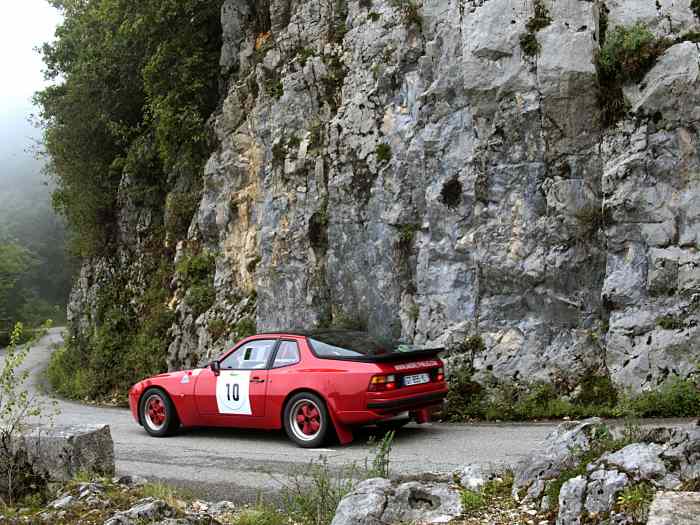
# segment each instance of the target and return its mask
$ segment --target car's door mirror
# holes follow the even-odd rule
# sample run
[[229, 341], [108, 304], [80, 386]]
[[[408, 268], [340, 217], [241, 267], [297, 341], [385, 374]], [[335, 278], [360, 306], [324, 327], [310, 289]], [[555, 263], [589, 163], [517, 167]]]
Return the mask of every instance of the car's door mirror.
[[217, 376], [220, 374], [220, 362], [217, 360], [215, 360], [211, 362], [209, 366], [213, 373]]

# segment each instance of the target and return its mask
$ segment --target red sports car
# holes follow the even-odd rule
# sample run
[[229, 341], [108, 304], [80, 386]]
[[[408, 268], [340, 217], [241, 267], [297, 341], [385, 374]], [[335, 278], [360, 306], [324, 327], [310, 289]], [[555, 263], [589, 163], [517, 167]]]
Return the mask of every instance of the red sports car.
[[341, 444], [352, 442], [352, 427], [370, 424], [400, 425], [413, 419], [420, 423], [428, 421], [432, 413], [440, 408], [448, 392], [442, 361], [436, 356], [441, 349], [421, 349], [409, 345], [382, 342], [363, 332], [334, 330], [311, 333], [268, 333], [246, 338], [205, 368], [161, 374], [136, 383], [129, 391], [129, 403], [134, 418], [152, 436], [168, 436], [180, 427], [207, 426], [276, 429], [284, 428], [290, 439], [301, 447], [319, 447], [334, 429]]

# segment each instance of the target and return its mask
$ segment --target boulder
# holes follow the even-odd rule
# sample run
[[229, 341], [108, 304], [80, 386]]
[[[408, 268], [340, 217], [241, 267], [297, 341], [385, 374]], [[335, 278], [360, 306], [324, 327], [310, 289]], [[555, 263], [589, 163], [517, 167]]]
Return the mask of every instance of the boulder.
[[590, 449], [592, 436], [602, 427], [602, 421], [598, 418], [593, 418], [580, 422], [572, 422], [562, 424], [546, 438], [544, 448], [535, 452], [518, 463], [514, 470], [513, 496], [517, 499], [539, 499], [543, 494], [546, 481], [557, 478], [563, 470], [574, 467], [584, 453]]
[[35, 469], [47, 473], [52, 480], [61, 481], [66, 481], [71, 479], [80, 472], [90, 473], [105, 476], [112, 476], [115, 470], [114, 459], [114, 449], [109, 425], [72, 425], [68, 426], [41, 427], [36, 428], [22, 437], [21, 444], [26, 450]]
[[647, 525], [695, 525], [700, 522], [700, 493], [696, 492], [658, 492], [651, 505]]
[[413, 481], [404, 483], [394, 483], [384, 478], [374, 478], [360, 483], [355, 490], [341, 500], [331, 525], [379, 525], [387, 523], [446, 523], [462, 514], [463, 510], [459, 492], [447, 483], [422, 483]]
[[636, 481], [649, 480], [662, 478], [668, 473], [665, 465], [661, 458], [661, 454], [665, 451], [665, 447], [654, 443], [649, 444], [643, 443], [635, 443], [627, 446], [616, 452], [603, 455], [600, 461], [609, 465], [617, 467], [629, 474], [634, 476]]
[[144, 498], [127, 510], [117, 513], [106, 521], [104, 525], [130, 525], [134, 523], [146, 522], [151, 523], [166, 519], [175, 517], [177, 513], [176, 510], [162, 500], [151, 498]]

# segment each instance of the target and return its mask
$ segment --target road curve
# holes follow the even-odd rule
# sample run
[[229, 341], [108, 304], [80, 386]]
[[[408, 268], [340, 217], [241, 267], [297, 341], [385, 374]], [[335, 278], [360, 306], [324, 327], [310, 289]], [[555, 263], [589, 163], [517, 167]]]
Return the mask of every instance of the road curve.
[[[279, 492], [280, 484], [288, 482], [290, 475], [303, 473], [308, 464], [323, 455], [331, 467], [341, 469], [354, 462], [362, 466], [374, 448], [367, 443], [372, 433], [370, 429], [359, 431], [355, 443], [348, 446], [332, 446], [322, 449], [301, 449], [292, 444], [283, 433], [232, 429], [188, 429], [170, 438], [152, 438], [135, 422], [127, 409], [92, 406], [58, 399], [60, 414], [55, 421], [59, 424], [109, 424], [114, 442], [116, 466], [118, 475], [137, 475], [186, 487], [200, 497], [247, 502]], [[410, 425], [397, 432], [391, 456], [392, 473], [409, 475], [427, 472], [451, 472], [468, 463], [475, 462], [512, 463], [528, 453], [541, 442], [558, 423], [494, 424], [436, 424]], [[52, 328], [31, 350], [25, 363], [31, 370], [28, 387], [38, 395], [48, 397], [41, 385], [50, 353], [63, 342], [62, 328]], [[673, 421], [680, 426], [689, 421]]]

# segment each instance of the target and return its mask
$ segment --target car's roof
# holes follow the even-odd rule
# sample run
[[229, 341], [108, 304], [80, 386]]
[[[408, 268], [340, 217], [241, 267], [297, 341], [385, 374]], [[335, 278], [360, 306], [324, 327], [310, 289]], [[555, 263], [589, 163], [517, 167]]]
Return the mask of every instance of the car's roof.
[[250, 337], [265, 336], [286, 336], [309, 337], [334, 334], [343, 334], [360, 333], [367, 334], [368, 332], [362, 330], [340, 329], [320, 329], [316, 330], [281, 330], [260, 332]]

